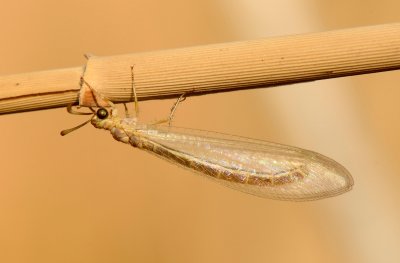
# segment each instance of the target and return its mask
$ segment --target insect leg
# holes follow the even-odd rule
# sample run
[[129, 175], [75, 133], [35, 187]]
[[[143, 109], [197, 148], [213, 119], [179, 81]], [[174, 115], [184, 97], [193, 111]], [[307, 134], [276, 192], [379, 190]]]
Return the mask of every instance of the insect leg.
[[125, 113], [126, 118], [130, 118], [130, 116], [127, 105], [125, 104], [127, 103], [123, 103], [124, 107]]
[[180, 102], [184, 102], [182, 101], [186, 100], [185, 93], [183, 93], [174, 104], [172, 108], [171, 109], [170, 116], [169, 114], [168, 121], [168, 125], [171, 126], [171, 123], [173, 119], [173, 117], [178, 106]]
[[[115, 106], [113, 102], [109, 99], [104, 96], [100, 93], [87, 82], [86, 81], [82, 76], [81, 78], [81, 82], [89, 87], [89, 88], [92, 92], [94, 96], [94, 99], [96, 103], [98, 106], [99, 108], [105, 101], [110, 107], [115, 108]], [[101, 102], [103, 103], [98, 103]]]
[[155, 122], [151, 123], [151, 125], [155, 125], [159, 124], [168, 123], [169, 126], [171, 126], [171, 123], [173, 119], [173, 117], [178, 106], [180, 102], [184, 101], [186, 99], [185, 95], [187, 94], [185, 93], [183, 93], [177, 100], [172, 107], [170, 113], [169, 117]]
[[134, 65], [132, 65], [131, 68], [131, 76], [132, 90], [132, 94], [134, 98], [135, 112], [136, 117], [138, 117], [139, 113], [139, 108], [137, 95], [136, 90], [134, 83]]

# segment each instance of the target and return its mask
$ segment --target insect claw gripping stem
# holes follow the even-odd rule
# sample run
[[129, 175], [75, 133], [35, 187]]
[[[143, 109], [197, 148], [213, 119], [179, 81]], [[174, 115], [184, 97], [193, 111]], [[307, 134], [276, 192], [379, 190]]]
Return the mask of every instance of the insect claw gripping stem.
[[88, 85], [86, 86], [92, 91], [93, 97], [95, 101], [96, 105], [100, 106], [101, 105], [99, 102], [99, 101], [103, 101], [107, 103], [109, 107], [115, 108], [115, 104], [109, 99], [105, 97], [94, 88], [82, 77], [81, 76], [81, 80], [82, 84]]

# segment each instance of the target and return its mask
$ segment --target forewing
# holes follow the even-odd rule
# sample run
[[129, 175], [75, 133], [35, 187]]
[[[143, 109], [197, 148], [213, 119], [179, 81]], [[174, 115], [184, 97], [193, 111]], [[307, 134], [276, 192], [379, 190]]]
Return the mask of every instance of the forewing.
[[218, 133], [198, 130], [160, 126], [148, 126], [137, 131], [146, 140], [154, 143], [152, 152], [166, 159], [201, 173], [222, 184], [235, 189], [262, 197], [284, 200], [311, 200], [338, 195], [351, 189], [353, 182], [351, 175], [342, 165], [329, 158], [314, 152], [298, 148], [274, 143]]

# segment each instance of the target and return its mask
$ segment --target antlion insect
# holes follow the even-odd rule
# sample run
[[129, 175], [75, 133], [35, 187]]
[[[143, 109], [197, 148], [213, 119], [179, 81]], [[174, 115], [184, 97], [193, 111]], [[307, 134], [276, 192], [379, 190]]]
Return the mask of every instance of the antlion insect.
[[[164, 125], [159, 122], [152, 124], [140, 124], [136, 118], [122, 118], [118, 116], [117, 109], [111, 101], [100, 94], [83, 79], [83, 84], [88, 86], [92, 92], [95, 99], [107, 102], [110, 107], [100, 107], [96, 110], [90, 107], [91, 113], [83, 113], [75, 111], [70, 105], [67, 111], [73, 114], [92, 114], [91, 119], [74, 128], [62, 131], [62, 136], [81, 127], [89, 122], [96, 128], [109, 130], [115, 139], [151, 153], [179, 165], [190, 169], [228, 187], [258, 196], [273, 199], [298, 201], [319, 199], [338, 195], [350, 190], [353, 184], [353, 180], [350, 174], [343, 166], [331, 159], [315, 152], [285, 145], [207, 131], [180, 128]], [[170, 123], [177, 106], [185, 97], [181, 96], [172, 108], [169, 119], [165, 121]], [[133, 66], [132, 69], [132, 86], [135, 103], [136, 115], [138, 112], [138, 102], [133, 81]]]

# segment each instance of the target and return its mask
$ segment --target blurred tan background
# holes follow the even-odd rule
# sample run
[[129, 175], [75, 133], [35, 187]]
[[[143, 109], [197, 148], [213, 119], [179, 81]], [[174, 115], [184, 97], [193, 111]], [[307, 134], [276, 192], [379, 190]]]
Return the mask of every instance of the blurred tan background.
[[[205, 129], [283, 143], [317, 151], [333, 158], [348, 168], [355, 180], [355, 188], [345, 195], [315, 202], [295, 203], [262, 199], [225, 188], [136, 149], [117, 142], [106, 132], [87, 126], [65, 137], [59, 135], [60, 130], [72, 127], [84, 121], [86, 117], [69, 115], [64, 109], [0, 116], [0, 262], [400, 262], [400, 135], [400, 71], [394, 71], [266, 89], [253, 90], [189, 98], [178, 109], [174, 124], [178, 126]], [[400, 2], [396, 0], [365, 1], [345, 0], [270, 0], [118, 1], [17, 1], [3, 3], [0, 12], [0, 75], [78, 66], [85, 64], [84, 53], [111, 55], [198, 45], [395, 22], [400, 21]], [[140, 105], [144, 122], [167, 116], [173, 100], [144, 102]]]

